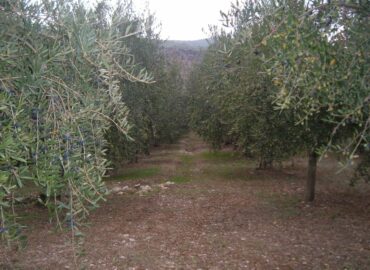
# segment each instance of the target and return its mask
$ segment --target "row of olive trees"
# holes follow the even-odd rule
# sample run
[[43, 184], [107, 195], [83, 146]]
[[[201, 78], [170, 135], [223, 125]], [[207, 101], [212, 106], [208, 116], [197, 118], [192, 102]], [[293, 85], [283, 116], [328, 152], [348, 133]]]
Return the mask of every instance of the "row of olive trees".
[[310, 201], [314, 199], [316, 168], [318, 157], [329, 149], [338, 151], [345, 155], [350, 163], [359, 152], [363, 152], [363, 162], [360, 166], [360, 175], [368, 177], [369, 173], [368, 165], [370, 120], [369, 115], [370, 88], [369, 83], [369, 21], [370, 7], [368, 3], [357, 2], [317, 1], [264, 0], [266, 1], [248, 1], [234, 5], [228, 14], [222, 13], [226, 26], [231, 27], [231, 32], [216, 32], [213, 39], [215, 43], [210, 48], [203, 62], [193, 73], [193, 80], [190, 88], [193, 92], [191, 121], [194, 128], [204, 137], [216, 147], [224, 143], [232, 143], [246, 154], [259, 157], [261, 166], [270, 166], [272, 162], [287, 158], [303, 151], [308, 152], [309, 160], [306, 195], [306, 200]]
[[127, 2], [125, 6], [119, 6], [115, 12], [122, 14], [122, 22], [117, 30], [124, 35], [129, 29], [140, 34], [131, 36], [126, 39], [127, 45], [131, 48], [131, 52], [135, 57], [135, 61], [136, 65], [135, 69], [138, 73], [144, 68], [151, 73], [153, 80], [148, 84], [139, 83], [135, 81], [122, 79], [120, 83], [123, 88], [122, 97], [126, 105], [130, 111], [128, 118], [131, 125], [130, 134], [130, 138], [123, 136], [117, 127], [113, 126], [107, 136], [110, 145], [108, 155], [116, 167], [122, 166], [122, 162], [132, 162], [137, 161], [139, 154], [149, 154], [151, 147], [156, 146], [162, 143], [172, 143], [187, 130], [186, 111], [186, 105], [187, 99], [183, 87], [183, 82], [180, 75], [180, 68], [174, 63], [167, 62], [164, 52], [163, 42], [160, 38], [154, 16], [150, 13], [143, 15], [136, 14], [132, 9], [132, 2]]
[[[0, 1], [0, 233], [3, 240], [19, 239], [23, 236], [18, 222], [15, 204], [26, 196], [30, 186], [36, 186], [43, 195], [41, 203], [45, 204], [59, 225], [67, 223], [74, 235], [79, 234], [78, 223], [88, 215], [91, 209], [97, 207], [107, 193], [103, 179], [113, 155], [106, 155], [107, 151], [112, 152], [122, 141], [126, 152], [133, 146], [135, 154], [151, 144], [150, 140], [172, 140], [178, 136], [176, 123], [181, 122], [176, 103], [183, 102], [177, 79], [177, 71], [164, 62], [157, 62], [161, 57], [157, 46], [158, 40], [150, 34], [153, 24], [142, 25], [146, 21], [138, 18], [129, 7], [129, 3], [120, 4], [113, 12], [103, 1], [92, 10], [75, 1], [43, 1], [39, 3], [18, 0], [14, 1]], [[131, 151], [125, 158], [133, 157]], [[147, 70], [155, 71], [150, 75]], [[115, 138], [111, 137], [115, 129]]]

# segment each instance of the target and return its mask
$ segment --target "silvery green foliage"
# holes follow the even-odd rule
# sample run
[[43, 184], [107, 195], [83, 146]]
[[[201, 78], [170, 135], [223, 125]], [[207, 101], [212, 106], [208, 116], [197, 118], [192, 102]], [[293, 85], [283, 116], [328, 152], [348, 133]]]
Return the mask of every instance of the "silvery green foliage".
[[[276, 104], [281, 110], [293, 110], [297, 122], [307, 129], [307, 133], [313, 133], [316, 150], [321, 154], [328, 150], [332, 150], [341, 153], [345, 158], [344, 166], [354, 164], [353, 160], [359, 157], [359, 153], [364, 156], [360, 171], [365, 171], [364, 178], [368, 177], [368, 164], [367, 171], [363, 169], [364, 163], [368, 162], [370, 135], [370, 96], [369, 75], [370, 61], [369, 54], [370, 42], [369, 35], [370, 19], [370, 5], [368, 1], [332, 1], [312, 0], [310, 1], [297, 1], [295, 9], [276, 9], [268, 16], [271, 26], [271, 33], [265, 40], [265, 46], [271, 48], [274, 52], [274, 56], [268, 61], [268, 72], [274, 76], [274, 82], [279, 89], [276, 98]], [[329, 136], [323, 138], [322, 132], [325, 128]], [[322, 125], [316, 125], [320, 121]], [[280, 1], [285, 3], [290, 1]]]
[[250, 153], [270, 157], [287, 158], [305, 149], [313, 155], [322, 154], [328, 150], [335, 151], [343, 155], [347, 164], [354, 164], [354, 159], [362, 157], [357, 174], [368, 180], [369, 170], [370, 129], [369, 46], [369, 23], [370, 5], [368, 1], [337, 1], [315, 0], [308, 1], [278, 0], [245, 1], [237, 1], [228, 13], [220, 12], [225, 25], [231, 28], [230, 32], [216, 32], [214, 46], [208, 51], [201, 66], [194, 73], [194, 88], [199, 89], [201, 94], [195, 93], [193, 100], [192, 122], [195, 129], [209, 141], [217, 145], [227, 142], [231, 142], [238, 147], [243, 146]]
[[11, 207], [17, 199], [18, 190], [32, 182], [39, 187], [46, 196], [45, 203], [58, 220], [61, 213], [71, 222], [73, 228], [103, 199], [107, 192], [102, 178], [107, 168], [107, 161], [105, 155], [106, 142], [104, 136], [107, 129], [113, 125], [124, 135], [128, 135], [129, 125], [127, 120], [128, 110], [121, 98], [120, 80], [127, 80], [145, 83], [151, 80], [150, 76], [143, 70], [135, 74], [133, 70], [133, 57], [125, 44], [125, 37], [115, 30], [118, 26], [115, 18], [108, 22], [109, 27], [100, 28], [95, 13], [78, 4], [67, 1], [44, 1], [39, 6], [21, 1], [0, 1], [0, 178], [0, 193], [1, 235], [8, 239], [20, 236]]
[[261, 43], [269, 31], [269, 24], [256, 13], [249, 10], [259, 4], [252, 1], [246, 2], [243, 8], [234, 5], [229, 14], [221, 13], [226, 24], [232, 27], [233, 31], [229, 33], [215, 32], [212, 38], [213, 42], [206, 54], [201, 65], [193, 73], [193, 80], [192, 89], [197, 89], [193, 91], [192, 114], [192, 126], [198, 133], [216, 148], [225, 143], [233, 144], [234, 148], [241, 150], [245, 155], [258, 159], [260, 168], [265, 168], [273, 165], [273, 162], [280, 161], [300, 151], [302, 142], [300, 129], [296, 127], [291, 112], [280, 112], [273, 103], [278, 88], [273, 84], [271, 76], [266, 73], [264, 63], [273, 53], [271, 49], [262, 47]]
[[180, 137], [187, 129], [187, 94], [183, 87], [183, 81], [181, 77], [181, 69], [175, 64], [173, 59], [168, 59], [164, 46], [164, 42], [160, 39], [155, 18], [152, 14], [140, 15], [130, 12], [131, 6], [130, 1], [127, 6], [119, 6], [114, 12], [122, 23], [118, 29], [124, 36], [128, 28], [135, 32], [141, 32], [137, 35], [131, 36], [126, 39], [133, 55], [135, 55], [136, 70], [140, 71], [143, 68], [151, 72], [153, 79], [152, 83], [148, 84], [140, 84], [127, 80], [120, 81], [124, 90], [122, 94], [123, 99], [130, 112], [128, 120], [132, 126], [130, 130], [130, 135], [134, 140], [123, 137], [115, 127], [111, 128], [106, 137], [109, 143], [109, 148], [108, 152], [110, 159], [117, 170], [126, 162], [134, 162], [138, 161], [138, 156], [144, 154], [149, 154], [152, 148], [163, 143], [172, 143]]

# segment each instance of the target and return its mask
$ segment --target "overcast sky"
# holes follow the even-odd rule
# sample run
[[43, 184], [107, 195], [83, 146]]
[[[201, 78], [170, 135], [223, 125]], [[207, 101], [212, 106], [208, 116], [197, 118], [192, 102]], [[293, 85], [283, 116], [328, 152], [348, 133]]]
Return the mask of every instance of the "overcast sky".
[[203, 32], [202, 29], [208, 30], [208, 25], [220, 24], [220, 10], [226, 11], [230, 8], [232, 0], [133, 0], [137, 10], [145, 7], [145, 3], [147, 2], [151, 11], [155, 13], [157, 18], [162, 24], [162, 39], [181, 40], [192, 40], [205, 38], [209, 36]]
[[[202, 30], [208, 31], [208, 25], [221, 25], [220, 20], [221, 19], [220, 10], [224, 11], [228, 11], [235, 0], [132, 0], [135, 6], [135, 10], [139, 13], [144, 10], [147, 5], [156, 16], [157, 20], [161, 23], [162, 27], [161, 35], [163, 39], [180, 40], [193, 40], [206, 38], [210, 36]], [[81, 0], [88, 4], [96, 3], [99, 0]], [[113, 5], [117, 0], [107, 0]], [[39, 2], [42, 0], [31, 0], [31, 2]]]

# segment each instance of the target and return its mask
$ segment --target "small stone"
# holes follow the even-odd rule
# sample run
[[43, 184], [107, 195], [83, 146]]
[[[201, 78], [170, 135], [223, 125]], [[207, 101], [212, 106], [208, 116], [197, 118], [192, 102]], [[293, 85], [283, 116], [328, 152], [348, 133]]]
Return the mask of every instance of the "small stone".
[[121, 191], [121, 188], [119, 187], [114, 187], [112, 190], [112, 192], [116, 193]]
[[167, 185], [174, 185], [176, 183], [169, 181], [168, 181], [164, 184]]
[[121, 191], [127, 191], [131, 189], [127, 186], [125, 186], [121, 188]]
[[152, 188], [148, 185], [144, 185], [146, 186], [142, 186], [140, 187], [141, 191], [148, 192], [152, 190]]
[[168, 189], [168, 187], [167, 187], [163, 184], [159, 184], [158, 187], [163, 190]]

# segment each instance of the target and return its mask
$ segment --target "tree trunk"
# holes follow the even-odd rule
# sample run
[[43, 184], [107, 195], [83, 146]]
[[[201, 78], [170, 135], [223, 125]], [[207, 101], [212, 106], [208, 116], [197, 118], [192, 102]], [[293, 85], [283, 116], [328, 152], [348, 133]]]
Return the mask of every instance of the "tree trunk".
[[316, 178], [317, 160], [318, 156], [317, 155], [315, 152], [316, 151], [313, 151], [309, 153], [309, 157], [308, 168], [307, 179], [305, 195], [305, 199], [307, 202], [311, 202], [314, 200], [315, 196], [315, 188]]

